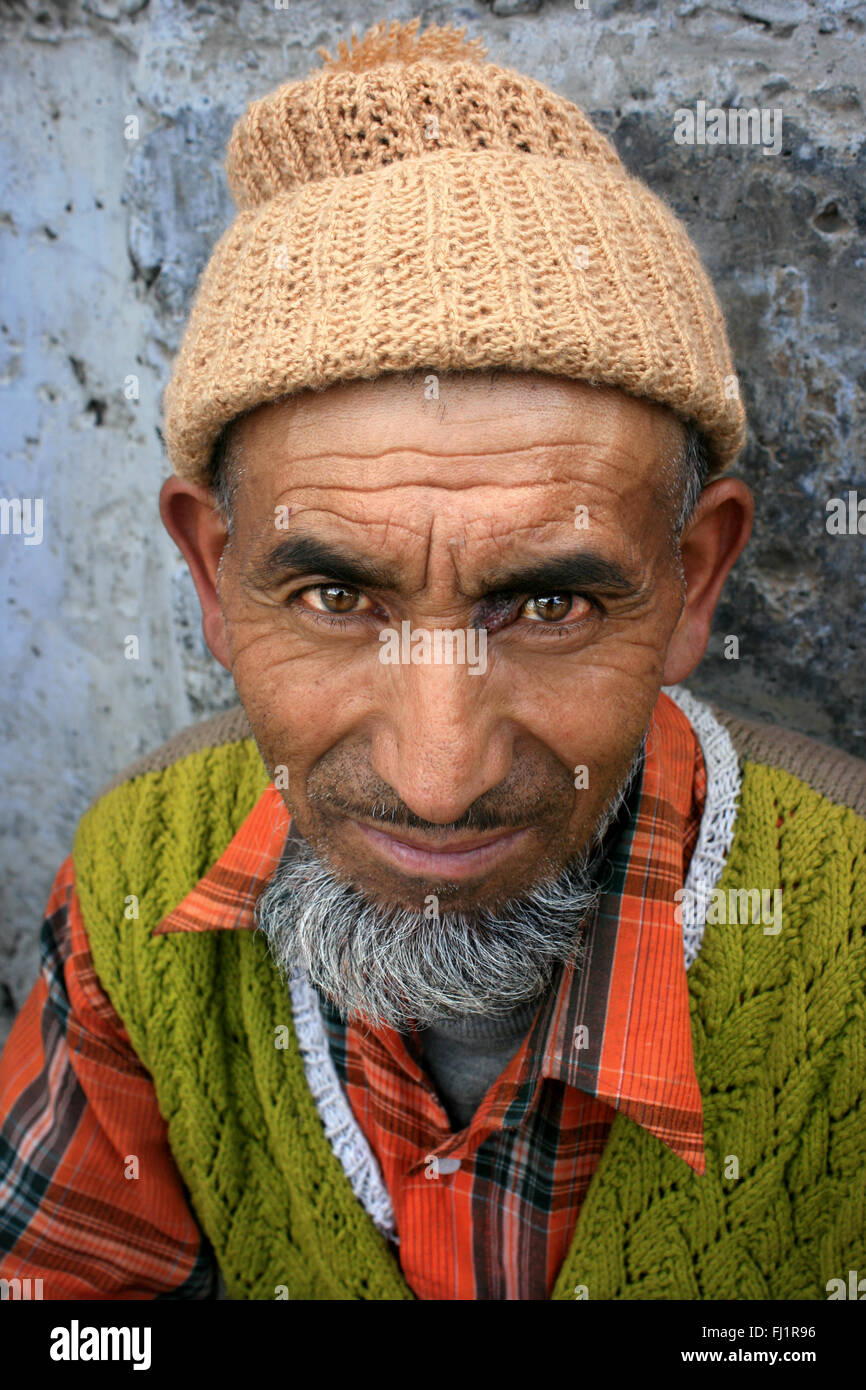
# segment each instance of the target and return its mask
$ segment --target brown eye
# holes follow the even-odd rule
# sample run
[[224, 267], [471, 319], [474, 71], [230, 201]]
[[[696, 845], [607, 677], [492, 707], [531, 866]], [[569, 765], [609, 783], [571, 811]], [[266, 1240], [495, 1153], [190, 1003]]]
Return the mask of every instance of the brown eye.
[[359, 597], [359, 591], [332, 584], [320, 590], [324, 605], [331, 611], [341, 613], [348, 611], [355, 605]]
[[[576, 596], [569, 594], [536, 595], [524, 604], [523, 611], [526, 616], [538, 619], [544, 622], [555, 622], [560, 621], [572, 613], [572, 607]], [[577, 600], [588, 607], [587, 600]]]
[[303, 596], [310, 606], [320, 612], [335, 614], [344, 614], [357, 609], [360, 602], [370, 606], [364, 595], [357, 589], [341, 584], [334, 583], [327, 585], [318, 585], [303, 591]]

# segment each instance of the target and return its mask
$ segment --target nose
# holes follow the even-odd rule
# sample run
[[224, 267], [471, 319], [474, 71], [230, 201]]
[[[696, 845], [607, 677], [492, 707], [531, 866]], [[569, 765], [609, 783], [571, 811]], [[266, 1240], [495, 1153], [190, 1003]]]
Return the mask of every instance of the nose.
[[512, 764], [514, 731], [493, 693], [490, 674], [474, 676], [465, 665], [405, 665], [388, 668], [387, 687], [373, 733], [371, 751], [374, 768], [414, 814], [437, 825], [457, 821], [478, 798], [506, 778]]

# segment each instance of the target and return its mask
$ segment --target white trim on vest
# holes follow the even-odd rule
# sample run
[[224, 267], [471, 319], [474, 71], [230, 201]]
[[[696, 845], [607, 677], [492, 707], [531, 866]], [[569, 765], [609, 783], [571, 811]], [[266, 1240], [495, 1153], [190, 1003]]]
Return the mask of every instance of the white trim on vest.
[[698, 836], [685, 881], [682, 906], [684, 957], [687, 971], [697, 957], [702, 941], [707, 909], [731, 848], [742, 780], [736, 751], [728, 733], [706, 706], [681, 685], [662, 688], [689, 720], [700, 744], [706, 770], [706, 799]]
[[296, 968], [290, 980], [293, 1020], [308, 1083], [323, 1123], [325, 1134], [342, 1166], [354, 1193], [381, 1232], [389, 1239], [397, 1241], [393, 1207], [377, 1161], [350, 1107], [332, 1060], [316, 993], [305, 972]]

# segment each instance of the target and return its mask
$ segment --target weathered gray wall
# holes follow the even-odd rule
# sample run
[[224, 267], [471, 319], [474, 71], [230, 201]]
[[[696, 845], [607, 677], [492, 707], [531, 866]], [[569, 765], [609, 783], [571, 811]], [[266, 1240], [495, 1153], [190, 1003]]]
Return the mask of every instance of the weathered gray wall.
[[[159, 402], [196, 278], [233, 211], [221, 167], [225, 142], [246, 101], [319, 64], [315, 50], [383, 17], [409, 19], [415, 5], [261, 0], [29, 0], [2, 4], [2, 334], [0, 338], [3, 438], [0, 496], [44, 498], [44, 540], [28, 547], [21, 536], [1, 535], [4, 768], [0, 980], [0, 1042], [35, 977], [37, 936], [47, 894], [87, 801], [116, 770], [193, 719], [232, 702], [234, 686], [203, 647], [192, 581], [159, 523], [156, 494], [167, 469], [158, 431]], [[713, 644], [691, 687], [743, 713], [777, 720], [864, 754], [864, 537], [827, 535], [824, 503], [864, 483], [864, 132], [859, 81], [866, 54], [866, 8], [840, 0], [720, 0], [714, 5], [592, 0], [583, 12], [571, 0], [479, 3], [425, 6], [422, 20], [463, 24], [483, 36], [491, 57], [540, 78], [577, 102], [611, 135], [623, 157], [686, 221], [714, 278], [726, 313], [752, 430], [741, 470], [758, 493], [757, 531], [723, 598]], [[673, 140], [674, 111], [702, 99], [711, 105], [781, 107], [785, 146], [778, 158], [749, 147], [680, 147]], [[141, 660], [126, 661], [122, 644], [129, 633], [140, 638]], [[740, 661], [722, 658], [723, 637], [740, 638]], [[124, 139], [126, 117], [139, 117], [139, 139]], [[138, 377], [139, 400], [124, 395], [128, 377]]]

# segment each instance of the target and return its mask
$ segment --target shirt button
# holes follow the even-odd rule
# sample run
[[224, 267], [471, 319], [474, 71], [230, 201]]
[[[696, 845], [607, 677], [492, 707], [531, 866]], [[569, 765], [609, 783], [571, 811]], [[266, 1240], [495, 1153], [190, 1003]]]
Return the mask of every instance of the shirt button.
[[459, 1170], [461, 1166], [461, 1159], [453, 1157], [443, 1157], [438, 1159], [438, 1169], [441, 1174], [450, 1174]]
[[437, 1180], [443, 1177], [455, 1173], [461, 1166], [461, 1160], [454, 1157], [440, 1157], [434, 1154], [428, 1154], [424, 1160], [425, 1168], [424, 1177], [429, 1180]]

